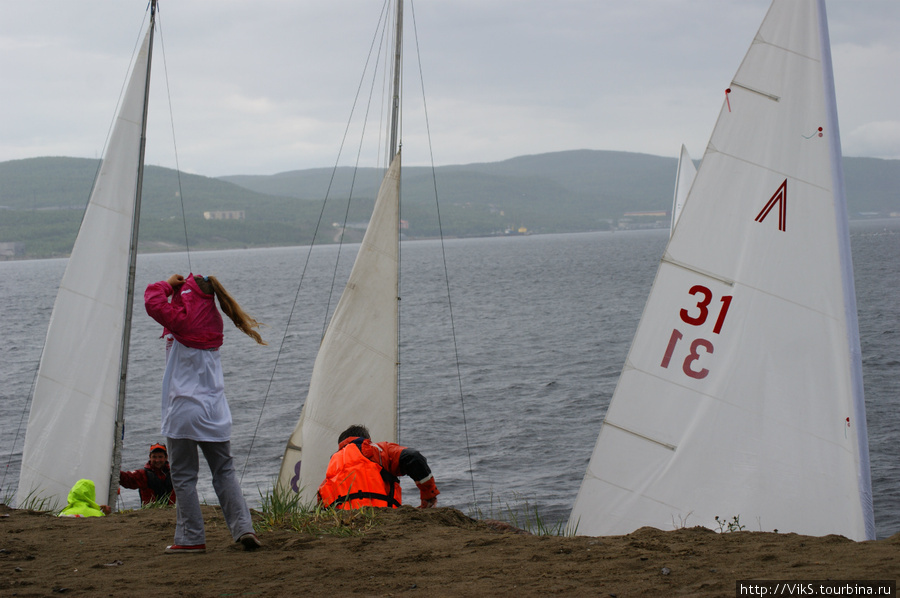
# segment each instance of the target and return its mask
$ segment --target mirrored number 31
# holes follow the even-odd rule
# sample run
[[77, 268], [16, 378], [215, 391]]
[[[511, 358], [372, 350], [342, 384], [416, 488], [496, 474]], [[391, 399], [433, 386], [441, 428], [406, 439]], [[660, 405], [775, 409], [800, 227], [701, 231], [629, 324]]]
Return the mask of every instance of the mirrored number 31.
[[[689, 290], [689, 294], [698, 298], [696, 306], [690, 309], [680, 309], [680, 317], [683, 322], [691, 326], [703, 326], [709, 318], [713, 294], [706, 286], [696, 285]], [[696, 363], [701, 357], [701, 349], [708, 354], [715, 352], [712, 342], [703, 338], [697, 338], [691, 342], [688, 354], [683, 361], [682, 370], [688, 376], [695, 379], [704, 379], [710, 371], [706, 368], [695, 369]], [[677, 329], [673, 329], [661, 364], [662, 368], [667, 368], [674, 354], [679, 341], [683, 339], [683, 333]], [[733, 296], [722, 296], [718, 314], [712, 332], [718, 335], [721, 331]]]

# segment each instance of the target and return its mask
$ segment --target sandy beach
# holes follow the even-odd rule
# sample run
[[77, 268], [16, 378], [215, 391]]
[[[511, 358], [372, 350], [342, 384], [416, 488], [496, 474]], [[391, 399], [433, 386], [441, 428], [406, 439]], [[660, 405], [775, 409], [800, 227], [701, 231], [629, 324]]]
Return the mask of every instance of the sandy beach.
[[900, 534], [874, 542], [854, 542], [839, 536], [813, 537], [791, 534], [743, 531], [723, 533], [701, 528], [664, 531], [645, 527], [625, 536], [569, 538], [528, 534], [499, 522], [475, 520], [452, 508], [381, 510], [367, 529], [344, 536], [302, 533], [291, 530], [261, 531], [262, 550], [247, 553], [232, 541], [217, 507], [204, 506], [208, 552], [200, 555], [167, 555], [162, 551], [172, 541], [175, 513], [173, 509], [151, 509], [116, 513], [105, 518], [73, 519], [0, 506], [0, 596], [143, 596], [155, 594], [190, 597], [331, 595], [336, 596], [614, 596], [735, 596], [737, 580], [897, 580], [900, 575]]

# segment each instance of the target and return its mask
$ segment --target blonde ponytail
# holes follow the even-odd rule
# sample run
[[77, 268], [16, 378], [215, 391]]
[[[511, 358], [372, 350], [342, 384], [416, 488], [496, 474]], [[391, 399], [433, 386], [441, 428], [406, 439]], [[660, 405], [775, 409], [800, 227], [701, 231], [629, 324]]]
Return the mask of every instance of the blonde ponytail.
[[254, 328], [258, 328], [263, 325], [243, 311], [241, 307], [225, 289], [215, 276], [210, 276], [203, 278], [195, 275], [195, 280], [205, 294], [215, 294], [222, 310], [232, 321], [237, 328], [252, 338], [260, 345], [268, 345]]

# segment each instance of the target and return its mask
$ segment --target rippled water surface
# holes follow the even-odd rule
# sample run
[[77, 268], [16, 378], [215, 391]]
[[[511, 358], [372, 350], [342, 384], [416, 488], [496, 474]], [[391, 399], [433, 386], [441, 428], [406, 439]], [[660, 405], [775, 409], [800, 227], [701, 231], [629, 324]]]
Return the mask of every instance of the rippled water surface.
[[[400, 441], [424, 452], [442, 489], [441, 502], [471, 513], [475, 502], [483, 512], [509, 503], [534, 506], [550, 525], [568, 516], [668, 237], [665, 231], [625, 232], [452, 240], [403, 243], [402, 268]], [[259, 494], [272, 486], [286, 441], [298, 418], [324, 321], [338, 247], [315, 247], [298, 295], [297, 286], [309, 248], [197, 252], [190, 255], [193, 272], [217, 275], [249, 314], [268, 324], [263, 333], [270, 346], [262, 347], [229, 326], [222, 355], [228, 397], [234, 419], [233, 450], [243, 474], [243, 486], [249, 502], [259, 504]], [[900, 359], [900, 226], [892, 221], [854, 223], [851, 227], [861, 335], [877, 531], [880, 538], [900, 532], [900, 403], [898, 378]], [[5, 344], [0, 390], [0, 455], [3, 467], [1, 495], [6, 497], [17, 481], [29, 398], [53, 301], [66, 260], [0, 262], [0, 292], [3, 298], [2, 334]], [[159, 395], [165, 355], [159, 329], [137, 300], [130, 359], [124, 459], [127, 469], [144, 464], [149, 445], [159, 439]], [[186, 254], [140, 255], [137, 288], [189, 269]], [[333, 310], [356, 250], [356, 246], [342, 249], [336, 275], [339, 282], [329, 308]], [[200, 488], [204, 499], [215, 502], [208, 472], [201, 472]], [[119, 507], [132, 508], [140, 504], [136, 491], [124, 490]], [[444, 255], [450, 284], [444, 278]]]

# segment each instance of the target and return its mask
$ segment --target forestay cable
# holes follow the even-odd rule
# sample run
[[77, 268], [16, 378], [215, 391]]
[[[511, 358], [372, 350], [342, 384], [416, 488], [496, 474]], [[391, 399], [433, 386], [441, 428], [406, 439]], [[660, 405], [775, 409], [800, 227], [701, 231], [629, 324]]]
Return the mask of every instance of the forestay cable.
[[[356, 94], [340, 145], [338, 156], [334, 165], [313, 235], [301, 272], [300, 280], [291, 305], [288, 318], [270, 377], [246, 459], [241, 472], [242, 481], [261, 425], [263, 414], [271, 392], [278, 366], [285, 348], [286, 340], [299, 300], [300, 292], [310, 264], [311, 253], [323, 221], [326, 203], [330, 197], [340, 159], [345, 147], [353, 117], [357, 109], [372, 57], [380, 52], [384, 44], [385, 31], [383, 27], [388, 11], [388, 2], [385, 0], [375, 36], [371, 42], [364, 70], [359, 82]], [[442, 259], [450, 319], [451, 331], [456, 368], [457, 384], [465, 432], [465, 441], [473, 499], [477, 503], [471, 452], [462, 386], [462, 378], [459, 363], [459, 352], [452, 307], [450, 282], [439, 205], [431, 138], [426, 109], [426, 126], [428, 134], [439, 233], [441, 243]], [[345, 229], [349, 216], [349, 204], [351, 200], [361, 157], [362, 143], [372, 103], [374, 88], [378, 68], [377, 64], [373, 72], [358, 153], [352, 175], [349, 194], [343, 222]], [[329, 295], [324, 317], [322, 336], [324, 335], [337, 278], [340, 251], [344, 238], [343, 230], [339, 239], [338, 257], [335, 263]], [[424, 82], [421, 77], [422, 71], [417, 32], [415, 25], [415, 12], [413, 8], [413, 21], [416, 43], [416, 50], [423, 96], [424, 96]], [[374, 49], [380, 35], [382, 39], [377, 51]]]
[[[373, 51], [379, 38], [382, 25], [386, 20], [388, 0], [385, 0], [376, 30], [370, 43], [369, 51], [345, 127], [339, 148], [325, 193], [310, 243], [308, 248], [286, 324], [260, 409], [257, 422], [240, 476], [242, 482], [252, 453], [277, 370], [284, 348], [310, 262], [313, 248], [318, 237], [328, 200], [331, 196], [331, 192], [352, 124], [373, 55]], [[319, 338], [324, 336], [335, 285], [344, 233], [342, 229], [339, 247], [324, 316], [322, 333]], [[344, 216], [343, 229], [345, 229], [349, 215], [349, 209], [361, 153], [362, 139], [359, 147]], [[369, 99], [363, 124], [363, 136], [368, 117], [372, 94], [370, 88]], [[381, 43], [378, 47], [380, 53]]]
[[468, 431], [463, 390], [458, 347], [452, 308], [451, 292], [444, 240], [441, 221], [439, 198], [434, 161], [433, 151], [425, 90], [418, 39], [418, 30], [416, 24], [414, 1], [410, 0], [414, 31], [417, 61], [419, 68], [419, 79], [421, 83], [424, 113], [435, 198], [443, 268], [444, 268], [444, 278], [446, 285], [449, 315], [455, 362], [457, 381], [464, 428], [466, 449], [469, 466], [470, 479], [472, 488], [473, 504], [477, 509], [477, 499], [475, 489], [474, 473]]
[[[187, 222], [185, 210], [180, 166], [178, 156], [178, 149], [175, 134], [174, 118], [168, 74], [165, 46], [162, 26], [161, 17], [157, 20], [161, 48], [163, 59], [163, 64], [165, 87], [167, 96], [173, 145], [176, 175], [177, 179], [178, 195], [181, 207], [183, 224], [186, 256], [188, 263], [188, 273], [193, 272], [191, 261], [190, 249], [188, 237]], [[161, 16], [161, 9], [159, 13]]]

